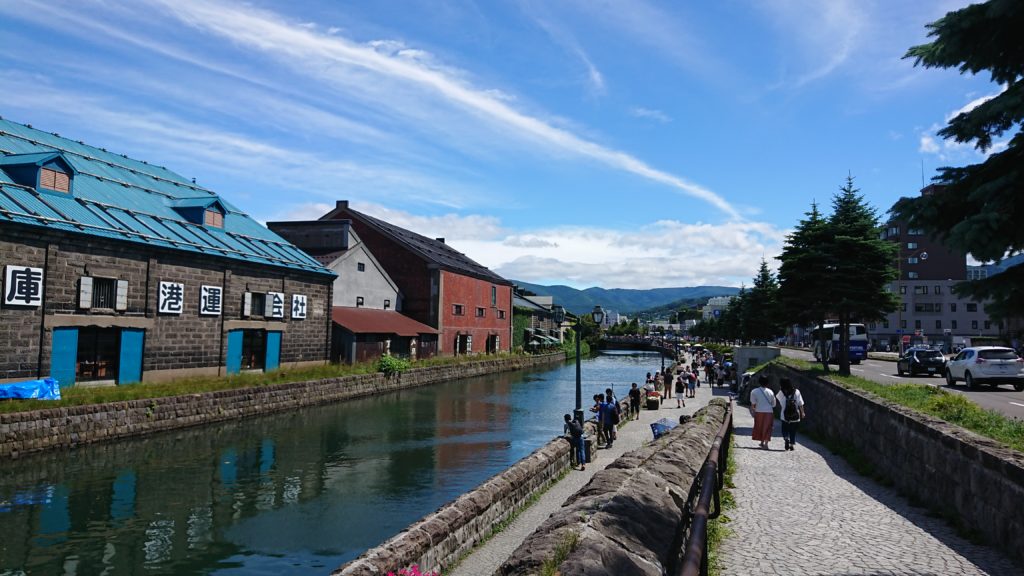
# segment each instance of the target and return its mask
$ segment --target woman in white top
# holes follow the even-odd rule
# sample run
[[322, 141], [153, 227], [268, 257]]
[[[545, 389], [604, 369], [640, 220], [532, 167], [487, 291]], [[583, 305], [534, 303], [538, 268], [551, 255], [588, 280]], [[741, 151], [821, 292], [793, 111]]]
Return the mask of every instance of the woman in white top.
[[771, 438], [774, 416], [773, 410], [776, 403], [776, 398], [768, 385], [769, 380], [767, 376], [761, 375], [758, 380], [760, 385], [750, 393], [751, 410], [754, 417], [754, 424], [752, 432], [752, 439], [760, 442], [760, 448], [768, 449]]
[[780, 383], [780, 390], [775, 399], [779, 402], [782, 423], [782, 433], [785, 443], [785, 450], [794, 450], [796, 434], [800, 422], [805, 416], [804, 401], [800, 393], [788, 378], [781, 378]]

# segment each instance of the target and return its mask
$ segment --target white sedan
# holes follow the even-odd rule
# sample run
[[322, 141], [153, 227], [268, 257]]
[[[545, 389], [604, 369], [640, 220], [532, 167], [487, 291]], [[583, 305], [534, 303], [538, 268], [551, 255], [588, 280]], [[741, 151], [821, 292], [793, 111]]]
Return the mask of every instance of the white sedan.
[[964, 348], [946, 364], [946, 377], [948, 385], [952, 386], [958, 381], [964, 381], [968, 388], [973, 388], [982, 383], [994, 386], [1001, 384], [1013, 384], [1015, 391], [1024, 391], [1024, 361], [1012, 348], [989, 346]]

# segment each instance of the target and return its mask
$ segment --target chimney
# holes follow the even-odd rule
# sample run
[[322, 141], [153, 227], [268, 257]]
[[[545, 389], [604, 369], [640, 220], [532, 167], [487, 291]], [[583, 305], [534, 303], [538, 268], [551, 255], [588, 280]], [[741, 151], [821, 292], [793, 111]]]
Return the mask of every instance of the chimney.
[[441, 237], [437, 237], [439, 238], [435, 238], [436, 241], [442, 244], [446, 243], [445, 242], [445, 238]]
[[341, 210], [348, 209], [348, 201], [346, 200], [338, 200], [340, 201], [336, 201], [336, 209]]

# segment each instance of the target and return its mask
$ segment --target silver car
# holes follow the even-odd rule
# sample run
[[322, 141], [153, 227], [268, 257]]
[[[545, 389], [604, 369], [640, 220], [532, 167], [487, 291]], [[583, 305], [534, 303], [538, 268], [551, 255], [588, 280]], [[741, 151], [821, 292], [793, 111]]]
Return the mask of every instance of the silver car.
[[953, 386], [958, 381], [964, 381], [968, 388], [973, 388], [982, 383], [994, 386], [1001, 384], [1012, 384], [1017, 392], [1024, 390], [1024, 359], [1020, 358], [1013, 349], [1005, 347], [986, 346], [964, 348], [953, 358], [948, 361], [946, 367], [946, 379], [949, 386]]

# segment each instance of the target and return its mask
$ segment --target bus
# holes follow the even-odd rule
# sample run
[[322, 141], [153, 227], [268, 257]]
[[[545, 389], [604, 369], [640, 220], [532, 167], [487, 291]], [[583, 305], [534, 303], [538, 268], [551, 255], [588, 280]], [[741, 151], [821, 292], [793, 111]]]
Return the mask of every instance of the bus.
[[[814, 343], [814, 356], [816, 361], [822, 361], [824, 356], [831, 363], [838, 363], [839, 359], [840, 327], [839, 323], [827, 323], [822, 326], [813, 330], [812, 335]], [[863, 324], [855, 323], [849, 323], [848, 356], [851, 363], [857, 364], [866, 359], [869, 340], [866, 328]], [[824, 331], [825, 349], [823, 354], [822, 348], [822, 335]]]

